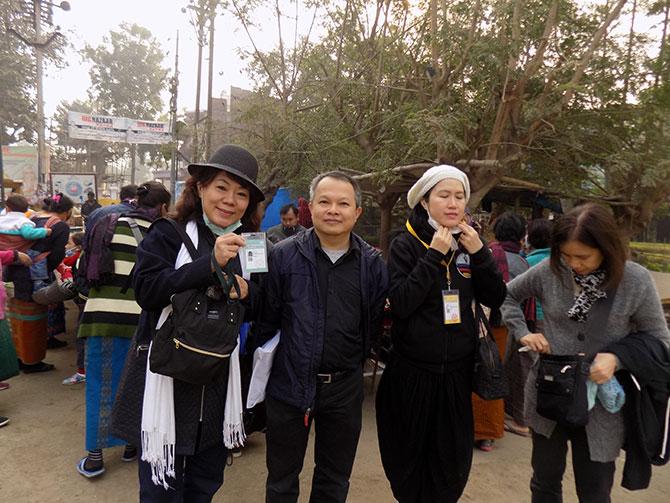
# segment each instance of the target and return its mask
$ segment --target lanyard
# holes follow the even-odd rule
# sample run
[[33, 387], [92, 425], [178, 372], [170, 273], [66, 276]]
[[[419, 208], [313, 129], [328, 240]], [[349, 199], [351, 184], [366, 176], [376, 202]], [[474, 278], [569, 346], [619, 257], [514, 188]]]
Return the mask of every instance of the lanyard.
[[[443, 259], [441, 262], [446, 268], [446, 274], [448, 286], [449, 291], [451, 288], [451, 275], [449, 267], [453, 259], [455, 254], [455, 250], [452, 250], [448, 262], [445, 262]], [[419, 241], [427, 250], [431, 247], [419, 237], [416, 232], [413, 228], [408, 219], [406, 222], [406, 227], [409, 233]]]

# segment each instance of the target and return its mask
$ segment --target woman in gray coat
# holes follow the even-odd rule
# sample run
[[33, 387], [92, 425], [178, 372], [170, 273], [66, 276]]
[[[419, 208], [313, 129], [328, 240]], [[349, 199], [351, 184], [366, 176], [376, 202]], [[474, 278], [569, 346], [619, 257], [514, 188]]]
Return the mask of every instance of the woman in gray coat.
[[[659, 298], [650, 274], [642, 266], [626, 260], [627, 253], [612, 215], [604, 207], [588, 204], [574, 209], [562, 217], [553, 228], [550, 260], [540, 263], [508, 284], [508, 295], [502, 307], [503, 319], [512, 336], [532, 351], [564, 355], [584, 354], [593, 359], [589, 378], [598, 385], [610, 380], [621, 365], [613, 353], [600, 352], [609, 344], [635, 331], [642, 331], [657, 337], [670, 346], [670, 337]], [[568, 441], [570, 441], [577, 494], [581, 503], [609, 503], [616, 460], [624, 441], [624, 425], [622, 412], [610, 413], [598, 401], [590, 411], [588, 424], [584, 427], [566, 427], [539, 415], [536, 410], [537, 393], [535, 388], [536, 368], [533, 368], [525, 387], [526, 409], [533, 435], [531, 492], [533, 503], [562, 502], [562, 484]], [[522, 301], [534, 296], [541, 302], [544, 312], [544, 333], [529, 333], [520, 305]]]

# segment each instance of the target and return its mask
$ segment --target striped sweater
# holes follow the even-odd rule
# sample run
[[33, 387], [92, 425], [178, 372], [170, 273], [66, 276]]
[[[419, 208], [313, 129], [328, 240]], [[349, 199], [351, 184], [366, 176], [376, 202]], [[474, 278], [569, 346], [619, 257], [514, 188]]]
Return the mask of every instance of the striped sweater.
[[[112, 255], [114, 262], [114, 272], [110, 281], [102, 286], [91, 288], [84, 310], [78, 331], [78, 337], [132, 337], [138, 324], [141, 310], [135, 299], [134, 291], [128, 277], [134, 267], [137, 244], [126, 217], [120, 217], [117, 222], [111, 244]], [[134, 219], [144, 236], [148, 230], [151, 222], [136, 217]], [[122, 294], [122, 288], [128, 287], [126, 292]]]

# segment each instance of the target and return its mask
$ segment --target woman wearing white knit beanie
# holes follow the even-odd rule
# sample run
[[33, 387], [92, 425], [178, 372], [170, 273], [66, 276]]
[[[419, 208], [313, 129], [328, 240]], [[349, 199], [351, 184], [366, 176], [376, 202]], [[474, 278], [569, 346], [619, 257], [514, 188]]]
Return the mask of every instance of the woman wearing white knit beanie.
[[393, 240], [389, 254], [390, 298], [393, 320], [393, 349], [378, 389], [376, 406], [379, 443], [384, 469], [396, 499], [401, 503], [420, 502], [456, 502], [466, 486], [471, 464], [474, 434], [471, 398], [473, 366], [478, 334], [472, 308], [474, 300], [493, 308], [499, 307], [505, 298], [506, 288], [489, 249], [484, 246], [478, 234], [465, 220], [465, 209], [470, 196], [470, 185], [466, 174], [454, 166], [440, 165], [428, 169], [408, 192], [407, 199], [411, 210], [405, 231]]

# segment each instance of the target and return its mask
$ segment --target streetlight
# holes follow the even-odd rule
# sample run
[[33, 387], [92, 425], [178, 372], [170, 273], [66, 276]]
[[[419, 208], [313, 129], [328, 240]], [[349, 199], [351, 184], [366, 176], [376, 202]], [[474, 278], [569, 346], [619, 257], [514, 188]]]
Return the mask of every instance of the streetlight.
[[[57, 4], [44, 0], [32, 0], [33, 5], [34, 23], [34, 38], [29, 38], [23, 35], [14, 28], [8, 28], [8, 31], [14, 34], [25, 43], [35, 49], [36, 65], [37, 120], [38, 148], [37, 179], [38, 188], [43, 181], [44, 169], [44, 149], [45, 145], [44, 130], [43, 75], [43, 49], [47, 46], [59, 35], [58, 28], [45, 39], [42, 38], [41, 22], [42, 20], [42, 4], [52, 7], [57, 7], [64, 11], [69, 11], [71, 7], [69, 2], [63, 1]], [[47, 22], [51, 24], [49, 15]]]

